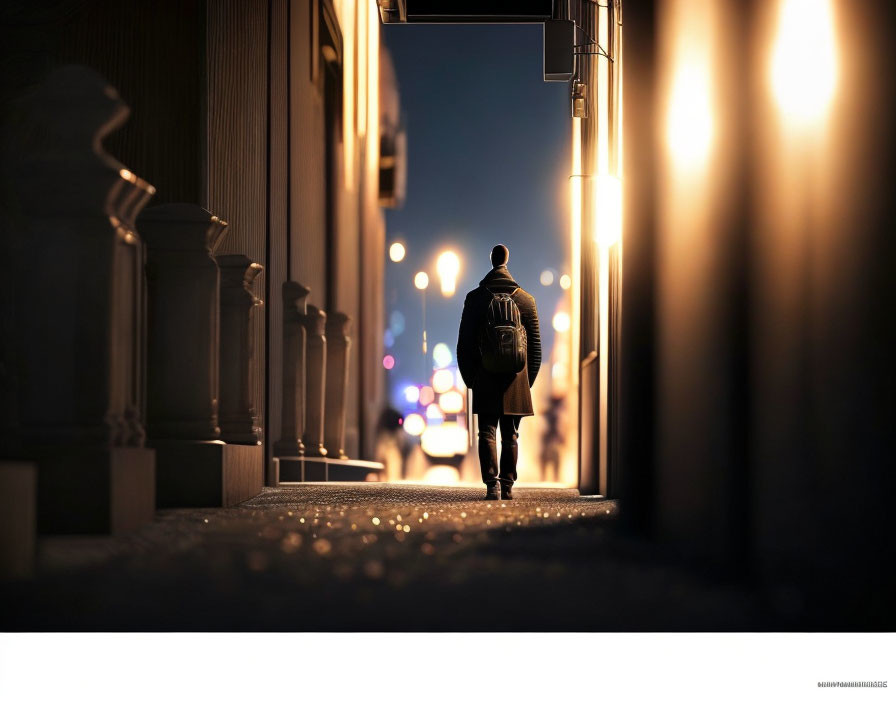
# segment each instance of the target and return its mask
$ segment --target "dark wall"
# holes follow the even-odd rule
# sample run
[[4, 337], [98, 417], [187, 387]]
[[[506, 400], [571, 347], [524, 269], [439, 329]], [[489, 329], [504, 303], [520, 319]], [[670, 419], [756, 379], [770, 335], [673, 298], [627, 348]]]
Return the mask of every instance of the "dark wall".
[[41, 80], [52, 68], [69, 63], [86, 64], [105, 77], [132, 111], [127, 123], [108, 137], [104, 144], [109, 153], [156, 187], [155, 205], [165, 202], [200, 202], [202, 178], [201, 163], [205, 134], [203, 122], [205, 0], [162, 0], [150, 3], [86, 0], [81, 2], [3, 3], [3, 96], [14, 97]]
[[289, 233], [289, 170], [290, 166], [289, 133], [289, 4], [288, 0], [272, 0], [270, 7], [268, 30], [270, 40], [269, 61], [270, 66], [268, 100], [269, 135], [268, 160], [268, 248], [269, 256], [266, 274], [265, 307], [268, 336], [266, 341], [267, 357], [268, 392], [265, 430], [267, 452], [270, 459], [273, 443], [281, 438], [282, 389], [280, 385], [269, 381], [282, 378], [283, 310], [281, 290], [283, 282], [290, 280]]
[[289, 0], [289, 112], [290, 118], [289, 157], [290, 219], [288, 227], [293, 244], [289, 249], [291, 278], [311, 288], [308, 301], [321, 308], [326, 308], [327, 262], [326, 258], [325, 181], [325, 131], [323, 93], [312, 81], [310, 43], [312, 28], [311, 4], [318, 0]]
[[[767, 125], [763, 132], [763, 160], [781, 174], [776, 181], [757, 183], [761, 224], [755, 239], [753, 342], [754, 444], [752, 515], [758, 571], [763, 580], [774, 585], [774, 602], [797, 619], [803, 612], [829, 613], [835, 627], [893, 628], [894, 546], [889, 503], [896, 489], [893, 468], [896, 445], [896, 378], [892, 361], [896, 299], [893, 295], [896, 209], [892, 193], [896, 177], [893, 125], [896, 120], [896, 85], [888, 78], [896, 68], [892, 47], [893, 10], [886, 4], [869, 1], [835, 5], [839, 43], [839, 75], [824, 142], [800, 155]], [[785, 209], [798, 198], [805, 204], [800, 219], [791, 218]]]
[[655, 303], [656, 210], [646, 205], [656, 202], [656, 142], [653, 119], [657, 77], [656, 46], [656, 10], [654, 4], [645, 2], [625, 8], [623, 73], [624, 97], [624, 171], [626, 175], [622, 269], [620, 381], [620, 463], [622, 467], [620, 493], [624, 506], [622, 518], [632, 532], [651, 536], [654, 530], [655, 452], [654, 446], [655, 342]]
[[[228, 232], [218, 252], [243, 254], [266, 267], [253, 284], [260, 298], [265, 298], [268, 261], [267, 248], [268, 214], [267, 190], [268, 176], [268, 25], [269, 5], [267, 0], [217, 0], [208, 3], [206, 48], [207, 106], [205, 119], [208, 137], [205, 162], [206, 190], [200, 202], [211, 212], [229, 222]], [[265, 311], [256, 309], [251, 332], [255, 358], [251, 376], [251, 399], [263, 428], [266, 423], [264, 402], [265, 376]]]
[[896, 209], [893, 199], [896, 87], [883, 79], [896, 69], [886, 31], [892, 11], [872, 2], [835, 4], [839, 79], [827, 118], [808, 128], [789, 123], [770, 95], [763, 40], [774, 35], [774, 4], [740, 3], [717, 4], [715, 136], [707, 172], [682, 191], [683, 175], [668, 166], [663, 119], [669, 78], [663, 39], [675, 2], [627, 6], [625, 18], [625, 203], [622, 389], [623, 514], [632, 529], [666, 544], [674, 553], [692, 555], [756, 580], [774, 609], [796, 627], [893, 629], [894, 545], [887, 519], [892, 495], [896, 388], [892, 360], [896, 298], [892, 295]]

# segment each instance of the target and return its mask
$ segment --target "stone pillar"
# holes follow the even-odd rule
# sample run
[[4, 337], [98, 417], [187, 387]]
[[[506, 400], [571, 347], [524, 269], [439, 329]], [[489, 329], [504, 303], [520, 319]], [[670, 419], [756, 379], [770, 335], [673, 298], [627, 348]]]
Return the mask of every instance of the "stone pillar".
[[279, 457], [298, 457], [304, 455], [305, 449], [302, 438], [305, 425], [305, 375], [306, 331], [304, 323], [307, 312], [306, 298], [311, 290], [298, 282], [288, 281], [282, 285], [283, 307], [283, 390], [281, 425], [281, 438], [275, 443], [274, 454]]
[[216, 256], [221, 276], [220, 303], [220, 389], [219, 422], [222, 440], [230, 443], [255, 445], [259, 443], [261, 434], [256, 411], [252, 406], [252, 390], [251, 372], [254, 359], [254, 348], [251, 330], [253, 311], [263, 302], [252, 293], [252, 283], [264, 267], [241, 254], [228, 254]]
[[218, 420], [219, 270], [212, 253], [226, 234], [227, 224], [199, 206], [191, 204], [167, 204], [146, 210], [139, 223], [146, 239], [148, 255], [146, 269], [149, 297], [149, 351], [147, 423], [151, 441], [178, 439], [195, 440], [213, 440], [221, 438]]
[[312, 305], [303, 319], [307, 336], [306, 357], [306, 413], [303, 440], [306, 456], [315, 457], [324, 457], [328, 454], [324, 442], [324, 398], [326, 378], [326, 350], [327, 344], [325, 329], [327, 316], [325, 312]]
[[157, 494], [159, 507], [233, 505], [261, 492], [263, 459], [260, 445], [224, 444], [218, 423], [220, 318], [220, 272], [213, 254], [226, 233], [227, 223], [195, 204], [169, 204], [146, 210], [139, 223], [146, 234], [149, 323], [148, 436], [157, 453]]
[[4, 136], [3, 188], [9, 203], [9, 242], [13, 255], [7, 269], [15, 282], [15, 300], [2, 302], [4, 317], [15, 321], [16, 337], [3, 339], [3, 358], [13, 362], [5, 372], [2, 454], [38, 462], [37, 526], [41, 532], [117, 532], [132, 529], [151, 519], [154, 511], [154, 453], [143, 447], [143, 331], [142, 243], [133, 222], [155, 189], [126, 169], [102, 149], [102, 138], [125, 122], [129, 111], [106, 81], [87, 67], [71, 66], [54, 70], [43, 83], [12, 107]]
[[344, 449], [346, 410], [349, 368], [349, 355], [351, 340], [348, 335], [352, 319], [344, 313], [334, 312], [327, 318], [326, 327], [327, 350], [325, 404], [325, 442], [330, 458], [347, 459]]

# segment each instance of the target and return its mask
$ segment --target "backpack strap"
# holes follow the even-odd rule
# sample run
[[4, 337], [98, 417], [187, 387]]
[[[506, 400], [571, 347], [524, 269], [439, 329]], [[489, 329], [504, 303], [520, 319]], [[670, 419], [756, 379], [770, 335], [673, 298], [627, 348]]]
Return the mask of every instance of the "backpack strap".
[[513, 295], [521, 289], [518, 285], [514, 290], [509, 293], [497, 293], [482, 283], [481, 287], [492, 297], [486, 305], [486, 321], [491, 321], [491, 304], [496, 300], [498, 295], [509, 295], [512, 300]]
[[[493, 298], [501, 294], [496, 293], [490, 288], [486, 285], [482, 284], [483, 285], [479, 286], [489, 293]], [[522, 288], [517, 286], [514, 290], [505, 295], [512, 296]]]

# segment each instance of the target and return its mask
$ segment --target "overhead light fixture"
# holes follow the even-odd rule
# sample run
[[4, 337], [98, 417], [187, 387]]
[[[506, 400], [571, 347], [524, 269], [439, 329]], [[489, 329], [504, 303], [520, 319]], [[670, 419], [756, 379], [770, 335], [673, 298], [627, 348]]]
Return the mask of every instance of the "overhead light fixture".
[[586, 83], [577, 80], [572, 83], [572, 92], [571, 101], [573, 118], [588, 118], [585, 96]]

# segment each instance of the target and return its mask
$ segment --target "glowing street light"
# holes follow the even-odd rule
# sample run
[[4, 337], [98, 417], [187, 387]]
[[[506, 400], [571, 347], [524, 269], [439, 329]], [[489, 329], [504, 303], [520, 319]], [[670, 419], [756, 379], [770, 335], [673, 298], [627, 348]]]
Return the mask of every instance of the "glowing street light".
[[448, 369], [441, 369], [436, 371], [432, 379], [432, 387], [435, 392], [441, 394], [451, 389], [454, 384], [454, 375], [452, 371]]
[[798, 124], [804, 125], [824, 116], [835, 92], [837, 80], [837, 61], [833, 14], [830, 0], [783, 0], [780, 5], [777, 32], [771, 60], [771, 87], [779, 108], [784, 115]]
[[437, 368], [441, 368], [449, 366], [453, 360], [453, 356], [449, 347], [444, 343], [437, 343], [433, 349], [433, 357], [434, 363]]
[[429, 278], [426, 272], [420, 271], [415, 275], [414, 282], [415, 287], [419, 290], [424, 291], [426, 290], [429, 284]]
[[398, 242], [394, 242], [389, 249], [389, 256], [392, 262], [401, 262], [405, 257], [406, 251], [405, 247], [402, 243]]
[[442, 295], [446, 297], [452, 296], [456, 291], [457, 278], [460, 270], [460, 260], [456, 253], [449, 251], [445, 251], [438, 256], [436, 264], [436, 269], [439, 276]]
[[454, 422], [448, 422], [437, 426], [427, 428], [421, 439], [421, 447], [425, 453], [431, 457], [449, 457], [465, 453], [467, 448], [467, 430]]
[[560, 281], [559, 281], [561, 289], [566, 290], [570, 289], [571, 285], [571, 278], [568, 274], [564, 274], [560, 277]]
[[460, 392], [455, 390], [450, 390], [440, 395], [438, 404], [443, 413], [448, 414], [456, 414], [461, 412], [463, 408], [464, 398]]
[[408, 385], [404, 390], [404, 397], [407, 402], [415, 404], [419, 401], [420, 395], [420, 391], [419, 387], [412, 385]]
[[553, 316], [552, 325], [554, 330], [561, 333], [566, 332], [570, 329], [571, 321], [569, 314], [563, 311], [559, 311]]
[[420, 271], [415, 275], [414, 282], [415, 287], [421, 291], [422, 303], [422, 351], [424, 358], [424, 372], [426, 373], [427, 340], [426, 325], [426, 290], [429, 284], [429, 278], [425, 271]]
[[405, 432], [412, 436], [419, 436], [426, 430], [426, 422], [420, 414], [416, 413], [411, 413], [404, 418], [403, 425]]

